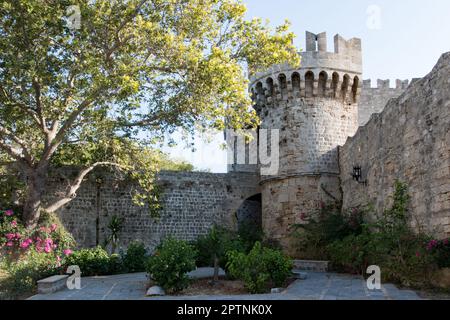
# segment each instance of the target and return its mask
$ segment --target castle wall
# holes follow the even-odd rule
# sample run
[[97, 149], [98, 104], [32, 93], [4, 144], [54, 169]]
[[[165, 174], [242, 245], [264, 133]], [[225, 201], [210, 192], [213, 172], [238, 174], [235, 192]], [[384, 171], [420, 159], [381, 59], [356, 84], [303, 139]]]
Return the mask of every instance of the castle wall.
[[348, 137], [354, 135], [358, 127], [358, 109], [357, 104], [361, 90], [361, 41], [357, 39], [345, 40], [339, 36], [335, 36], [335, 52], [326, 52], [325, 34], [315, 35], [307, 32], [307, 49], [312, 51], [301, 52], [302, 64], [298, 69], [285, 65], [275, 66], [252, 77], [252, 84], [251, 88], [256, 110], [261, 120], [261, 129], [279, 130], [279, 171], [269, 176], [261, 175], [263, 229], [268, 237], [280, 242], [286, 252], [298, 257], [292, 225], [304, 223], [302, 216], [317, 210], [320, 203], [334, 201], [340, 199], [338, 154], [338, 145], [344, 144]]
[[[121, 247], [125, 247], [131, 242], [135, 240], [143, 241], [149, 249], [153, 249], [163, 237], [172, 236], [189, 241], [207, 233], [214, 224], [236, 228], [236, 213], [246, 199], [260, 192], [257, 176], [249, 174], [218, 174], [191, 172], [161, 172], [158, 178], [163, 191], [161, 202], [163, 209], [158, 220], [151, 217], [147, 208], [134, 205], [131, 191], [135, 186], [131, 181], [116, 178], [111, 175], [101, 175], [101, 183], [97, 184], [99, 175], [94, 173], [82, 186], [75, 199], [58, 212], [63, 224], [74, 236], [80, 247], [92, 247], [97, 244], [103, 244], [108, 232], [107, 226], [113, 215], [124, 219], [123, 228], [119, 236]], [[55, 177], [49, 184], [49, 199], [62, 188], [63, 182]]]
[[[411, 215], [411, 225], [416, 227], [421, 226], [439, 236], [450, 236], [450, 66], [450, 52], [443, 56], [430, 74], [424, 78], [416, 81], [397, 99], [391, 100], [382, 113], [373, 116], [366, 126], [360, 128], [354, 137], [350, 138], [340, 149], [340, 162], [344, 209], [373, 203], [378, 214], [391, 205], [394, 181], [399, 179], [408, 185], [411, 198], [409, 210]], [[351, 179], [354, 164], [362, 166], [363, 179], [367, 179], [367, 186], [361, 185]]]
[[378, 80], [376, 88], [371, 86], [371, 80], [364, 80], [361, 93], [360, 100], [358, 104], [358, 110], [359, 116], [358, 120], [359, 126], [364, 126], [370, 119], [371, 115], [377, 113], [381, 113], [386, 105], [390, 99], [398, 97], [405, 91], [409, 84], [408, 80], [403, 81], [399, 80], [396, 81], [396, 87], [391, 89], [389, 80]]

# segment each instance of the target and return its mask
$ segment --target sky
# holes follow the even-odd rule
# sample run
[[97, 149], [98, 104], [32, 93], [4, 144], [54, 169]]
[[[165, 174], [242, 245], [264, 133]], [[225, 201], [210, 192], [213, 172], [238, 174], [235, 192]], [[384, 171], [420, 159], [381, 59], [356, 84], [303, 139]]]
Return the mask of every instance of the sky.
[[[346, 39], [357, 37], [362, 39], [363, 59], [363, 79], [372, 79], [372, 85], [376, 84], [376, 79], [391, 79], [391, 86], [395, 86], [395, 79], [410, 79], [425, 76], [434, 66], [442, 53], [450, 51], [450, 0], [370, 0], [244, 0], [248, 10], [247, 18], [258, 17], [269, 20], [272, 26], [280, 25], [287, 18], [292, 24], [292, 30], [298, 36], [294, 44], [300, 49], [305, 49], [305, 30], [315, 33], [327, 32], [329, 52], [333, 50], [333, 36], [338, 33]], [[195, 153], [181, 143], [175, 148], [164, 148], [173, 158], [186, 160], [192, 163], [197, 169], [215, 172], [226, 172], [226, 151], [220, 146], [223, 142], [223, 134], [219, 134], [207, 144], [201, 136], [195, 138]], [[174, 138], [180, 141], [179, 135]]]

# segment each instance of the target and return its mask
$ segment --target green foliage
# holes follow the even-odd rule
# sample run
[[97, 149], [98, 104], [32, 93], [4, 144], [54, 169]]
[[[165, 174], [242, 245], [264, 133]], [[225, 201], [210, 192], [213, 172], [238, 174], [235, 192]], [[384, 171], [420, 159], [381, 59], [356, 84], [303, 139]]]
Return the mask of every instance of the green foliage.
[[435, 258], [439, 268], [450, 268], [450, 239], [446, 238], [448, 239], [438, 240], [430, 240], [427, 245], [426, 248], [429, 253], [434, 255]]
[[117, 255], [110, 256], [101, 246], [91, 249], [84, 249], [76, 251], [66, 258], [66, 266], [75, 265], [79, 266], [82, 274], [82, 276], [89, 276], [108, 275], [122, 272], [123, 268], [120, 267], [119, 258]]
[[[19, 162], [41, 186], [36, 194], [33, 183], [27, 184], [25, 223], [33, 226], [40, 212], [34, 208], [42, 203], [46, 171], [50, 164], [76, 165], [87, 169], [98, 166], [112, 166], [128, 173], [139, 185], [133, 194], [136, 204], [148, 205], [152, 213], [159, 211], [158, 192], [154, 182], [156, 172], [163, 167], [152, 147], [177, 128], [182, 128], [192, 135], [198, 129], [212, 128], [222, 130], [227, 126], [235, 129], [257, 127], [258, 121], [248, 93], [247, 66], [251, 73], [274, 64], [287, 62], [296, 67], [300, 61], [297, 50], [292, 44], [294, 36], [287, 22], [274, 29], [260, 19], [246, 20], [246, 7], [239, 1], [231, 0], [141, 1], [79, 0], [74, 2], [66, 0], [5, 0], [0, 3], [0, 148], [0, 159]], [[67, 8], [77, 4], [81, 13], [80, 28], [71, 28]], [[63, 199], [68, 202], [76, 195], [76, 188], [69, 188]], [[45, 210], [58, 210], [50, 204]], [[78, 180], [69, 182], [75, 187]]]
[[245, 252], [250, 252], [256, 242], [263, 242], [264, 238], [264, 234], [261, 226], [257, 224], [250, 222], [244, 222], [239, 224], [238, 231], [238, 236], [243, 248]]
[[127, 251], [123, 257], [123, 265], [126, 270], [131, 273], [138, 272], [145, 272], [145, 266], [147, 258], [147, 252], [143, 243], [137, 241], [133, 242], [128, 246]]
[[328, 260], [328, 255], [327, 246], [334, 241], [341, 240], [350, 235], [357, 235], [362, 232], [362, 228], [364, 211], [355, 209], [348, 213], [342, 213], [339, 204], [327, 204], [321, 203], [317, 213], [313, 213], [311, 216], [302, 215], [305, 224], [294, 225], [294, 234], [298, 239], [298, 249], [303, 258], [315, 260]]
[[216, 256], [218, 259], [219, 265], [222, 269], [227, 270], [228, 257], [226, 252], [233, 251], [245, 252], [245, 246], [239, 237], [236, 233], [224, 228], [214, 226], [206, 236], [199, 237], [193, 244], [197, 252], [198, 252], [196, 264], [199, 267], [210, 267], [214, 266], [214, 260]]
[[368, 265], [378, 265], [381, 269], [384, 280], [396, 282], [406, 286], [425, 287], [429, 285], [433, 271], [436, 266], [435, 257], [426, 250], [425, 245], [430, 238], [426, 235], [413, 233], [408, 224], [408, 214], [407, 210], [409, 197], [407, 193], [407, 186], [397, 180], [395, 184], [395, 191], [393, 197], [393, 205], [383, 213], [382, 217], [375, 223], [366, 225], [361, 234], [353, 234], [341, 240], [337, 240], [328, 246], [328, 253], [334, 266], [342, 270], [364, 274]]
[[116, 251], [117, 246], [119, 242], [119, 235], [122, 230], [123, 226], [124, 219], [116, 216], [113, 216], [109, 222], [107, 227], [110, 233], [110, 235], [106, 238], [105, 243], [105, 247], [107, 247], [110, 243], [111, 245], [111, 249], [112, 253], [115, 253]]
[[291, 273], [293, 266], [292, 260], [287, 257], [280, 251], [262, 247], [261, 243], [257, 242], [248, 254], [236, 251], [232, 251], [228, 252], [228, 270], [232, 276], [243, 281], [251, 293], [264, 293], [273, 286], [279, 287], [283, 285]]
[[0, 269], [6, 270], [7, 276], [0, 285], [0, 290], [5, 296], [5, 298], [12, 299], [16, 299], [21, 297], [24, 295], [30, 295], [35, 290], [37, 281], [46, 277], [57, 274], [62, 273], [62, 268], [56, 264], [54, 258], [50, 255], [45, 254], [34, 251], [30, 251], [26, 258], [13, 263], [2, 264]]
[[110, 254], [108, 265], [108, 275], [120, 274], [123, 273], [128, 272], [128, 271], [125, 267], [121, 256], [118, 254], [112, 254], [111, 256]]
[[62, 264], [71, 247], [75, 244], [73, 238], [63, 227], [55, 216], [47, 214], [42, 215], [38, 226], [33, 229], [27, 229], [23, 225], [19, 214], [12, 210], [0, 210], [0, 270], [3, 270], [5, 277], [0, 285], [0, 292], [2, 292], [7, 296], [4, 298], [15, 298], [32, 293], [36, 286], [36, 281], [51, 275], [57, 274], [62, 271]]
[[150, 257], [147, 263], [146, 269], [156, 283], [162, 287], [167, 291], [172, 292], [178, 292], [186, 288], [189, 284], [189, 280], [187, 273], [194, 270], [196, 267], [195, 263], [197, 253], [194, 248], [185, 241], [168, 238], [161, 243], [154, 255]]

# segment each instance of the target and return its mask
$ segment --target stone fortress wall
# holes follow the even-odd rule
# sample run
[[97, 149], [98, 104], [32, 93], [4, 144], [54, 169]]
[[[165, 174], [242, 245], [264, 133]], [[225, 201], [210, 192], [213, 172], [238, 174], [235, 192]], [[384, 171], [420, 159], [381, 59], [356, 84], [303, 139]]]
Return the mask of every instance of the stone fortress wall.
[[[92, 178], [85, 182], [74, 200], [59, 211], [60, 219], [74, 235], [80, 247], [91, 247], [102, 243], [107, 235], [107, 225], [114, 215], [124, 218], [124, 226], [120, 236], [122, 247], [134, 240], [141, 240], [150, 248], [154, 248], [162, 238], [171, 235], [187, 240], [193, 240], [200, 235], [206, 234], [213, 224], [235, 228], [240, 219], [250, 217], [263, 225], [266, 236], [280, 241], [287, 251], [295, 255], [290, 236], [292, 224], [302, 223], [302, 214], [315, 210], [319, 201], [343, 200], [344, 209], [373, 203], [379, 213], [389, 204], [394, 180], [400, 179], [409, 184], [411, 198], [412, 225], [422, 224], [439, 236], [450, 235], [450, 69], [450, 54], [445, 54], [430, 75], [409, 85], [404, 81], [398, 81], [396, 88], [390, 88], [388, 81], [378, 81], [377, 88], [371, 88], [369, 81], [362, 81], [361, 41], [357, 39], [346, 40], [338, 35], [334, 38], [335, 45], [334, 52], [327, 52], [326, 34], [307, 33], [306, 51], [302, 53], [302, 66], [296, 70], [284, 64], [253, 76], [250, 89], [255, 102], [255, 108], [262, 120], [261, 129], [279, 129], [279, 172], [271, 176], [260, 176], [259, 165], [230, 165], [228, 174], [165, 172], [160, 174], [159, 180], [164, 190], [162, 200], [163, 210], [159, 219], [150, 218], [148, 210], [134, 205], [131, 198], [132, 183], [108, 176], [99, 184]], [[355, 165], [361, 165], [367, 186], [352, 180], [351, 173]], [[57, 179], [50, 184], [49, 198], [65, 186]], [[235, 137], [225, 136], [230, 147], [236, 144]]]
[[[110, 234], [107, 227], [113, 216], [123, 218], [123, 228], [119, 235], [120, 247], [125, 247], [134, 240], [142, 241], [151, 251], [164, 237], [171, 236], [190, 241], [194, 240], [199, 236], [207, 234], [214, 224], [236, 229], [239, 216], [254, 216], [254, 211], [260, 210], [251, 197], [260, 194], [257, 176], [250, 174], [216, 174], [197, 172], [161, 172], [158, 177], [158, 182], [162, 189], [161, 200], [163, 208], [158, 218], [152, 218], [147, 207], [139, 207], [134, 204], [132, 198], [132, 189], [136, 186], [129, 181], [115, 177], [111, 174], [97, 172], [84, 182], [75, 199], [59, 211], [59, 216], [63, 224], [73, 235], [79, 247], [91, 247], [104, 244], [106, 237]], [[65, 187], [58, 172], [54, 172], [52, 179], [49, 183], [50, 189], [48, 194], [52, 196]], [[70, 169], [64, 168], [64, 175], [67, 176]]]
[[[409, 210], [411, 225], [419, 230], [425, 230], [443, 238], [450, 236], [450, 52], [443, 55], [431, 73], [422, 79], [414, 81], [403, 94], [389, 102], [382, 113], [372, 115], [367, 124], [363, 127], [340, 148], [340, 167], [344, 209], [372, 204], [379, 215], [391, 205], [394, 182], [397, 179], [407, 184], [411, 198]], [[351, 174], [354, 166], [361, 166], [364, 185], [353, 181]]]
[[372, 87], [372, 83], [370, 79], [368, 80], [364, 80], [362, 86], [361, 95], [358, 107], [358, 120], [359, 126], [364, 126], [369, 120], [372, 114], [381, 113], [390, 99], [397, 98], [406, 90], [409, 85], [409, 80], [396, 80], [395, 88], [391, 88], [390, 84], [390, 80], [382, 80], [378, 79], [377, 82], [376, 87]]

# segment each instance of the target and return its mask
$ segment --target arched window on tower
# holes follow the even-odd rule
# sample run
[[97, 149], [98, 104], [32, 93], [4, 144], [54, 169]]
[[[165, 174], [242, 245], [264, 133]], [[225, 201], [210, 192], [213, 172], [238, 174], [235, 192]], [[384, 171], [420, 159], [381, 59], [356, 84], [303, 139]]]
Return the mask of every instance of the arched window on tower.
[[273, 97], [274, 93], [274, 82], [272, 78], [270, 76], [266, 81], [269, 96]]
[[349, 84], [350, 82], [350, 78], [348, 74], [344, 75], [342, 86], [341, 95], [342, 99], [344, 99], [344, 102], [347, 97]]
[[285, 74], [281, 74], [278, 76], [278, 80], [281, 93], [283, 98], [286, 98], [287, 96], [287, 79]]
[[292, 81], [293, 91], [295, 92], [299, 92], [300, 90], [300, 74], [298, 72], [294, 72], [292, 75]]
[[264, 91], [263, 86], [261, 82], [258, 82], [256, 85], [256, 90], [257, 102], [260, 103], [264, 101], [265, 99], [264, 95]]
[[337, 97], [339, 81], [339, 74], [335, 72], [334, 72], [332, 76], [332, 84], [331, 84], [333, 95], [332, 97], [335, 98]]
[[360, 82], [359, 78], [356, 76], [355, 75], [352, 89], [352, 93], [353, 103], [357, 103], [357, 98], [359, 86], [359, 82]]
[[314, 73], [310, 71], [308, 71], [305, 75], [305, 89], [306, 97], [312, 97], [313, 95], [314, 77]]
[[318, 91], [318, 95], [322, 97], [326, 96], [326, 86], [328, 78], [327, 72], [323, 71], [319, 74]]

